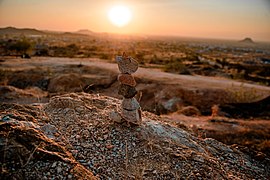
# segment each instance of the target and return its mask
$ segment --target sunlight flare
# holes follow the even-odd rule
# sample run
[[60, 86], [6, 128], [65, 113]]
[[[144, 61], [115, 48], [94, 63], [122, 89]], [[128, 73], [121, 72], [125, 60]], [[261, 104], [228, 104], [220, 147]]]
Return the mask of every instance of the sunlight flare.
[[131, 20], [132, 16], [131, 10], [127, 7], [122, 5], [116, 5], [118, 6], [114, 6], [109, 10], [108, 14], [108, 17], [111, 23], [116, 26], [119, 27], [123, 27], [127, 25]]

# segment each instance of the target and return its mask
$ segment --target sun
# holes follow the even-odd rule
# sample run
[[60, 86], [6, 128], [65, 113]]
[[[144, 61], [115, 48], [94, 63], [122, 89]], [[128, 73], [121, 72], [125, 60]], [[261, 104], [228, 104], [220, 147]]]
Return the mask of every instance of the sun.
[[113, 6], [108, 12], [108, 17], [111, 23], [116, 26], [119, 27], [123, 27], [127, 25], [131, 20], [132, 16], [131, 10], [127, 7], [122, 5], [116, 5], [118, 6]]

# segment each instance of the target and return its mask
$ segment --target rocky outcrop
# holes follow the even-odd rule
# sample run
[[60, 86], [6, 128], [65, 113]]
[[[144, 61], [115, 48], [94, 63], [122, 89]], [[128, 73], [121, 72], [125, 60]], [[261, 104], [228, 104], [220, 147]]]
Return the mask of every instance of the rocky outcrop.
[[247, 154], [243, 153], [234, 147], [227, 146], [215, 140], [207, 138], [205, 139], [196, 137], [174, 123], [165, 122], [162, 118], [147, 112], [142, 112], [142, 122], [140, 126], [127, 127], [109, 120], [109, 115], [112, 110], [116, 111], [120, 106], [120, 100], [105, 96], [81, 93], [73, 93], [51, 98], [49, 103], [39, 106], [26, 106], [10, 104], [0, 104], [1, 120], [0, 127], [1, 149], [2, 177], [7, 179], [16, 178], [50, 178], [60, 179], [67, 178], [80, 179], [84, 178], [117, 179], [221, 179], [269, 179], [270, 175], [268, 157], [260, 161], [252, 158]]
[[258, 101], [249, 103], [231, 103], [220, 106], [221, 111], [222, 111], [228, 114], [232, 117], [237, 118], [242, 118], [259, 117], [263, 117], [267, 119], [270, 119], [270, 96]]
[[53, 140], [53, 138], [49, 138], [45, 126], [51, 126], [47, 124], [49, 120], [44, 112], [40, 108], [26, 105], [6, 104], [1, 104], [0, 107], [1, 116], [0, 129], [0, 147], [1, 153], [0, 157], [1, 163], [1, 179], [43, 179], [46, 177], [52, 179], [56, 178], [61, 179], [65, 178], [74, 179], [96, 179], [93, 174], [79, 163], [66, 148]]
[[0, 85], [0, 102], [16, 103], [25, 104], [40, 102], [45, 102], [49, 99], [47, 98], [48, 94], [46, 91], [42, 91], [41, 89], [37, 87], [33, 87], [25, 89], [21, 89], [11, 86], [6, 86]]

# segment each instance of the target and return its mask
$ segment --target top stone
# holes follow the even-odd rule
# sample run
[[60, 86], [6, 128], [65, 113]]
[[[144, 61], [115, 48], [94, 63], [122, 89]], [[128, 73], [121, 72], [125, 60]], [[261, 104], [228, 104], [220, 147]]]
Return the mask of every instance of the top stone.
[[125, 53], [123, 53], [123, 56], [116, 56], [116, 60], [118, 65], [119, 71], [124, 74], [126, 73], [128, 74], [132, 74], [136, 72], [138, 68], [138, 62], [134, 59], [130, 57], [127, 57]]

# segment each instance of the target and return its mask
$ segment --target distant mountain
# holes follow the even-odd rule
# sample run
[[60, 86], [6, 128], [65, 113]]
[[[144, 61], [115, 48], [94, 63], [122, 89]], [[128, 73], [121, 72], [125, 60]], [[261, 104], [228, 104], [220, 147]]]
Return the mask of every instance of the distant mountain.
[[38, 30], [30, 28], [20, 28], [10, 27], [6, 27], [4, 28], [0, 28], [0, 34], [25, 34], [38, 35], [42, 35], [46, 34], [45, 32]]
[[254, 42], [251, 38], [247, 37], [248, 38], [243, 38], [245, 39], [238, 41], [242, 43], [253, 44]]
[[75, 33], [79, 34], [90, 35], [96, 34], [94, 32], [87, 29], [82, 29], [75, 32]]

